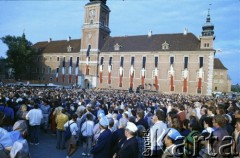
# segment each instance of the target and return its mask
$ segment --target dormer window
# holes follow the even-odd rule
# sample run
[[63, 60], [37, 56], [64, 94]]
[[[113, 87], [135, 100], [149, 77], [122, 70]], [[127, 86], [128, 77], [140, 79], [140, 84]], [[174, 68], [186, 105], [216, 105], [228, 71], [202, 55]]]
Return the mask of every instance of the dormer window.
[[71, 52], [72, 51], [72, 47], [69, 45], [67, 48], [67, 52]]
[[123, 47], [117, 43], [114, 45], [114, 50], [117, 51], [121, 50], [120, 49], [120, 47]]
[[168, 50], [169, 48], [169, 44], [165, 41], [162, 45], [162, 49], [164, 50]]

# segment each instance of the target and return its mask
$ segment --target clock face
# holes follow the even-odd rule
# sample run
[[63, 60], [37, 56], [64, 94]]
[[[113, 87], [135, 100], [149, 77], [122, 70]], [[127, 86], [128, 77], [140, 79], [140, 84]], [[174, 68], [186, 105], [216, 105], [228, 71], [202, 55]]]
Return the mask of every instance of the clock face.
[[92, 21], [94, 19], [95, 15], [95, 11], [96, 10], [93, 9], [89, 10], [89, 17]]

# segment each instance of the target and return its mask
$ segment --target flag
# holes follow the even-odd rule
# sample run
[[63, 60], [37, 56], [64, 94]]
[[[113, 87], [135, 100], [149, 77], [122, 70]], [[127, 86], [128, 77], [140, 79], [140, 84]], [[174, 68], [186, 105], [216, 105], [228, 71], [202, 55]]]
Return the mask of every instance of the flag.
[[111, 65], [108, 65], [108, 84], [111, 84]]
[[158, 92], [159, 87], [158, 86], [158, 71], [156, 67], [154, 72], [155, 80], [155, 87]]
[[65, 70], [65, 58], [64, 58], [62, 66], [62, 81], [64, 84], [64, 80]]
[[59, 69], [60, 68], [56, 68], [56, 82], [58, 82]]
[[171, 75], [170, 78], [170, 91], [174, 91], [174, 90], [173, 81], [174, 83], [173, 79], [173, 75]]
[[79, 57], [77, 57], [77, 60], [75, 68], [75, 79], [76, 77], [75, 81], [76, 79], [76, 85], [78, 82], [78, 71], [79, 67], [78, 69], [79, 63]]
[[100, 65], [100, 84], [102, 84], [102, 77], [103, 65]]
[[123, 73], [123, 69], [124, 68], [120, 67], [119, 72], [120, 78], [119, 87], [122, 87], [122, 81]]
[[174, 70], [172, 65], [171, 63], [170, 70], [170, 91], [174, 91], [174, 79], [173, 78], [174, 74]]
[[72, 57], [70, 57], [69, 70], [69, 83], [71, 83], [71, 79], [72, 69]]
[[91, 46], [92, 45], [88, 45], [88, 48], [86, 54], [86, 75], [89, 75], [89, 57]]
[[203, 71], [202, 66], [199, 70], [198, 75], [198, 80], [199, 78], [198, 83], [197, 92], [200, 93], [201, 93], [202, 81], [203, 75]]
[[89, 57], [86, 57], [86, 75], [89, 75]]
[[133, 88], [133, 73], [134, 71], [133, 64], [130, 69], [130, 88]]
[[142, 76], [141, 81], [142, 88], [144, 88], [144, 84], [145, 74], [145, 69], [143, 67], [141, 71]]
[[187, 83], [188, 71], [186, 68], [183, 73], [184, 80], [183, 85], [183, 92], [187, 92]]

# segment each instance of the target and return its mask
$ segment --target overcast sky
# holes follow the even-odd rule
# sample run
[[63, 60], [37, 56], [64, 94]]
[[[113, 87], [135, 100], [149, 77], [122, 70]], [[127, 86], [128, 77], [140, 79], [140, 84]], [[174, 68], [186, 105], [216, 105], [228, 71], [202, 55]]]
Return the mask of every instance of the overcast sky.
[[[202, 27], [206, 20], [208, 8], [211, 8], [210, 14], [212, 23], [215, 27], [215, 34], [216, 38], [214, 44], [214, 49], [221, 49], [223, 52], [217, 52], [215, 57], [219, 58], [228, 69], [228, 72], [234, 84], [240, 83], [240, 0], [108, 0], [107, 3], [111, 11], [110, 16], [110, 22], [111, 36], [140, 35], [146, 35], [150, 29], [154, 34], [175, 33], [182, 33], [184, 28], [188, 28], [188, 31], [194, 33], [197, 37], [201, 35]], [[0, 1], [0, 37], [8, 35], [21, 36], [23, 32], [26, 34], [26, 38], [33, 43], [41, 41], [47, 41], [50, 37], [54, 40], [61, 40], [66, 39], [69, 35], [73, 39], [77, 39], [81, 38], [81, 29], [83, 22], [83, 13], [84, 5], [90, 0], [74, 0], [76, 1], [66, 0], [51, 1], [43, 0], [35, 0], [19, 1]], [[7, 48], [0, 40], [0, 56], [6, 57]]]

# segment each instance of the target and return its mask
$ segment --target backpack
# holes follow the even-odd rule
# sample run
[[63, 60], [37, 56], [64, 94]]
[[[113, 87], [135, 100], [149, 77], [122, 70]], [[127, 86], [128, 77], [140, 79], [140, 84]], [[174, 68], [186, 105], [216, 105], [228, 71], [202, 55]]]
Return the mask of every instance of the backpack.
[[71, 124], [76, 123], [74, 122], [73, 121], [70, 125], [68, 121], [68, 125], [65, 131], [65, 139], [67, 140], [71, 138], [72, 133], [70, 127]]

